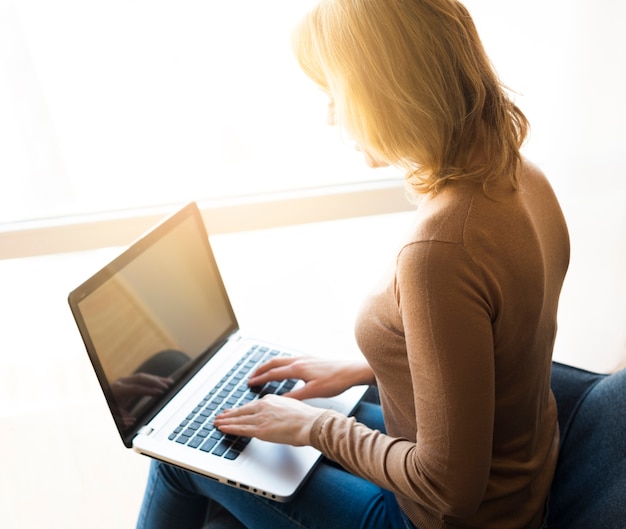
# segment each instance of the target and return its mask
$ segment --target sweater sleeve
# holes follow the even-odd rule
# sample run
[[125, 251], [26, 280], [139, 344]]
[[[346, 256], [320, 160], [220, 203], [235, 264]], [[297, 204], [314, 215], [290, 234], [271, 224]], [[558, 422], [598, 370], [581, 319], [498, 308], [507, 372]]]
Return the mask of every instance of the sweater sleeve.
[[[493, 315], [483, 275], [468, 256], [462, 245], [435, 241], [411, 243], [403, 249], [398, 258], [395, 282], [395, 300], [402, 324], [410, 373], [403, 393], [412, 400], [415, 413], [415, 438], [411, 439], [382, 434], [335, 412], [325, 412], [313, 425], [311, 441], [314, 446], [352, 472], [442, 515], [461, 517], [470, 515], [477, 510], [484, 496], [490, 473], [494, 410], [494, 351], [491, 319]], [[388, 432], [403, 430], [402, 426], [387, 424]]]

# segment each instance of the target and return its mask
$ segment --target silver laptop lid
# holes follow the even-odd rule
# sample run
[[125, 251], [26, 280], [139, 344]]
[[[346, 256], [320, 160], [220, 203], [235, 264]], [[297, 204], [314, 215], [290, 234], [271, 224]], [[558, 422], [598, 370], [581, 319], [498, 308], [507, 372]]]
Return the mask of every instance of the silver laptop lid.
[[211, 249], [201, 215], [195, 203], [191, 203], [164, 221], [136, 242], [110, 263], [69, 294], [69, 303], [86, 348], [120, 434], [126, 446], [130, 447], [137, 430], [153, 417], [196, 371], [239, 329]]

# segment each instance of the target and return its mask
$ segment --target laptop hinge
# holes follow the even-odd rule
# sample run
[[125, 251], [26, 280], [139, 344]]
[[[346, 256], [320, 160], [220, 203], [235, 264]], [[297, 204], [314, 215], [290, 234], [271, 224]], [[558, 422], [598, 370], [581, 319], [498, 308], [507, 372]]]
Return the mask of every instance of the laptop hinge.
[[139, 435], [145, 435], [147, 436], [151, 434], [154, 430], [155, 429], [146, 425], [140, 428], [137, 433]]

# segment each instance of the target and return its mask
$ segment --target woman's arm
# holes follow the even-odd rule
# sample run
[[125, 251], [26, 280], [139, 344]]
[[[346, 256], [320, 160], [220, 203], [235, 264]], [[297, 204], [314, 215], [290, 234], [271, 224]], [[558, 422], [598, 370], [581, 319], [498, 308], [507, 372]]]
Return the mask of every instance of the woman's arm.
[[371, 430], [351, 418], [329, 411], [317, 418], [311, 431], [311, 444], [349, 471], [444, 515], [464, 517], [474, 513], [483, 497], [489, 478], [494, 415], [494, 371], [493, 332], [480, 277], [460, 245], [432, 242], [428, 241], [405, 248], [398, 259], [395, 296], [402, 327], [394, 330], [403, 334], [408, 362], [407, 372], [378, 372], [378, 377], [391, 411], [386, 417], [387, 434]]

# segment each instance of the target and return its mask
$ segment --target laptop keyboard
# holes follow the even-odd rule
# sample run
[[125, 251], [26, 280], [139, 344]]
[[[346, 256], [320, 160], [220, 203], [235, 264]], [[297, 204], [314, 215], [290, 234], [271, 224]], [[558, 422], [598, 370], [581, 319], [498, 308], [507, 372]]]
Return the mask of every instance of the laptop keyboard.
[[287, 354], [274, 349], [254, 345], [242, 358], [197, 405], [193, 410], [174, 430], [169, 436], [169, 440], [230, 460], [236, 459], [250, 441], [251, 438], [226, 435], [215, 428], [213, 424], [214, 418], [226, 409], [237, 407], [268, 394], [284, 394], [291, 390], [296, 384], [296, 380], [288, 380], [268, 383], [261, 387], [250, 388], [247, 384], [248, 375], [258, 366], [277, 356], [287, 356]]

